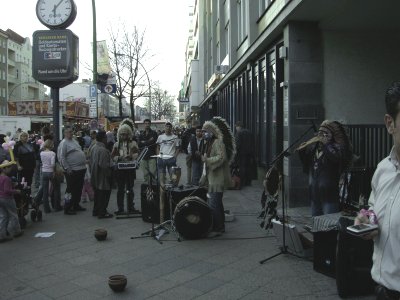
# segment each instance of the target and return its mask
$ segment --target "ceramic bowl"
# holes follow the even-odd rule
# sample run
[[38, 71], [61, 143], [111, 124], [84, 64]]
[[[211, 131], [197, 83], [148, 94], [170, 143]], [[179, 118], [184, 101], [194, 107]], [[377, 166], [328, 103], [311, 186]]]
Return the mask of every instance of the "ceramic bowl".
[[115, 292], [122, 292], [125, 288], [127, 284], [127, 280], [126, 276], [122, 275], [113, 275], [109, 277], [108, 283], [110, 288]]
[[99, 241], [102, 241], [106, 239], [107, 237], [107, 230], [103, 229], [96, 229], [94, 234], [95, 238]]

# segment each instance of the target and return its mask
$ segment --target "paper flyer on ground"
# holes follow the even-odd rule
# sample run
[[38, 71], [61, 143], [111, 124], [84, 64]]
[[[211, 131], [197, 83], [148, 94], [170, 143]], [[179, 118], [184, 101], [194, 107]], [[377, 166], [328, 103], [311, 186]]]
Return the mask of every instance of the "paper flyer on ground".
[[52, 236], [56, 233], [54, 232], [38, 232], [40, 233], [36, 233], [35, 236], [35, 237], [40, 238], [47, 238]]

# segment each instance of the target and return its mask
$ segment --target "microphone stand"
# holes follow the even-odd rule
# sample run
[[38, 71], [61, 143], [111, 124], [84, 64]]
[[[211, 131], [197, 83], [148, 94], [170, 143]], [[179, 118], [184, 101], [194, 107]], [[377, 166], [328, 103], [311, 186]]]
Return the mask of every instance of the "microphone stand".
[[[283, 228], [282, 232], [282, 236], [283, 240], [282, 247], [280, 247], [280, 252], [262, 260], [258, 263], [262, 264], [280, 255], [285, 254], [289, 254], [298, 257], [300, 257], [288, 251], [288, 248], [286, 244], [286, 233], [285, 235], [286, 227], [285, 202], [285, 199], [284, 192], [282, 192], [282, 228]], [[296, 144], [313, 129], [315, 132], [315, 126], [313, 123], [305, 132], [290, 145], [275, 157], [270, 164], [270, 168], [272, 167], [279, 161], [284, 157], [290, 156], [289, 150]], [[282, 180], [282, 191], [284, 188], [283, 179]], [[280, 177], [283, 178], [282, 176]]]

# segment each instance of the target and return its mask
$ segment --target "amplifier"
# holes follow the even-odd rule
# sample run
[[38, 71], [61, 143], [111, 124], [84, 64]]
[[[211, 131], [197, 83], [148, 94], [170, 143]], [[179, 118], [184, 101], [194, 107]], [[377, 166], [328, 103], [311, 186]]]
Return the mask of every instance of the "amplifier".
[[131, 161], [127, 162], [121, 162], [117, 163], [117, 168], [120, 169], [136, 169], [137, 167], [137, 161]]

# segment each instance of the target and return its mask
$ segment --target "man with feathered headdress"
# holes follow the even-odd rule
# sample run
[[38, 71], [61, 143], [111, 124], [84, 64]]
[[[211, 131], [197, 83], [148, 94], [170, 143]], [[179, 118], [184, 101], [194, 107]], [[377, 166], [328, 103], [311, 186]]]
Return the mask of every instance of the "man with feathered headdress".
[[352, 157], [352, 148], [351, 143], [344, 126], [340, 122], [325, 120], [321, 124], [316, 136], [309, 141], [304, 143], [297, 149], [303, 166], [303, 171], [309, 175], [309, 188], [311, 203], [311, 210], [312, 216], [317, 216], [325, 214], [329, 214], [339, 212], [339, 180], [342, 172], [348, 168]]
[[212, 212], [213, 220], [213, 226], [212, 231], [209, 236], [215, 236], [219, 235], [225, 231], [225, 227], [224, 223], [225, 219], [224, 208], [222, 200], [224, 189], [231, 186], [231, 178], [229, 168], [229, 166], [234, 157], [236, 148], [235, 141], [229, 126], [225, 121], [225, 120], [219, 117], [215, 117], [210, 121], [206, 121], [203, 126], [203, 131], [205, 131], [206, 147], [206, 152], [202, 158], [205, 165], [202, 177], [200, 180], [200, 185], [208, 185], [208, 191], [209, 197], [208, 202]]
[[[117, 142], [114, 144], [111, 155], [115, 163], [122, 162], [127, 162], [135, 160], [138, 156], [138, 145], [133, 139], [133, 121], [129, 119], [124, 119], [120, 124], [117, 134]], [[114, 213], [117, 215], [125, 214], [124, 207], [124, 195], [127, 194], [127, 210], [128, 214], [136, 213], [140, 213], [134, 206], [134, 193], [133, 188], [136, 177], [136, 173], [135, 169], [116, 169], [117, 193], [117, 202], [118, 210]]]

